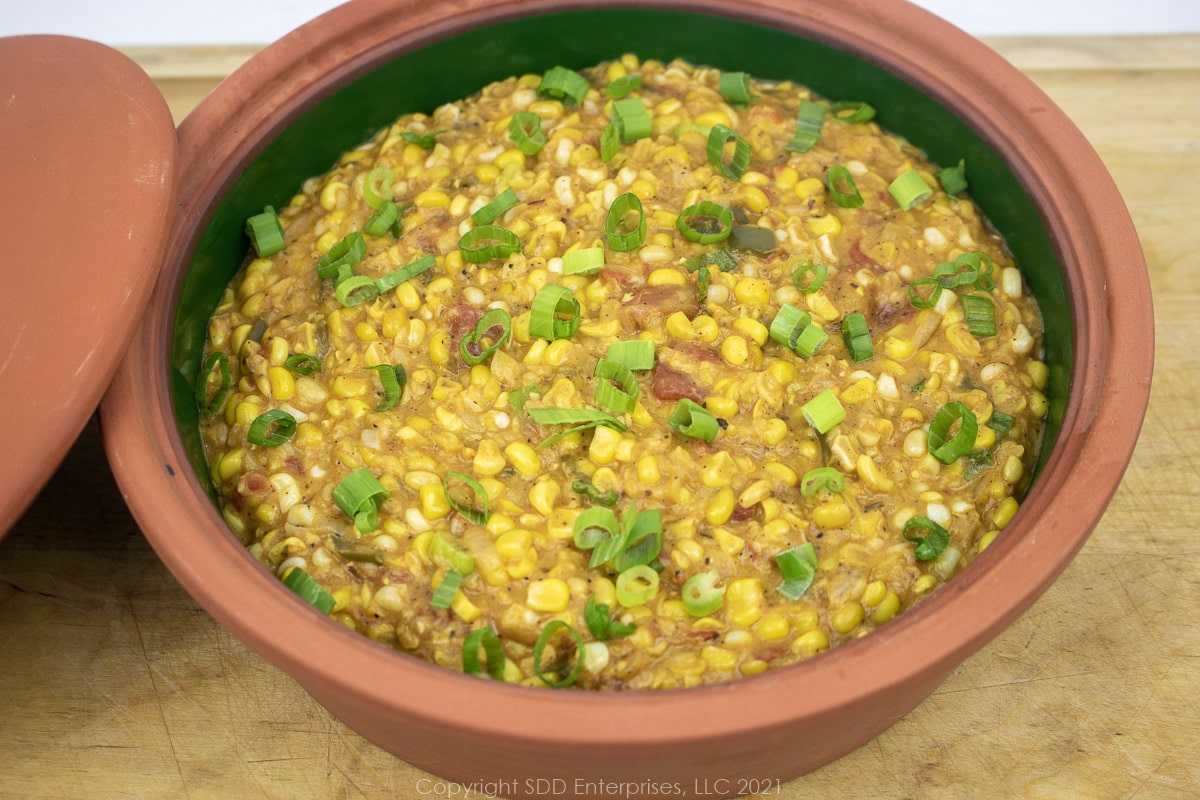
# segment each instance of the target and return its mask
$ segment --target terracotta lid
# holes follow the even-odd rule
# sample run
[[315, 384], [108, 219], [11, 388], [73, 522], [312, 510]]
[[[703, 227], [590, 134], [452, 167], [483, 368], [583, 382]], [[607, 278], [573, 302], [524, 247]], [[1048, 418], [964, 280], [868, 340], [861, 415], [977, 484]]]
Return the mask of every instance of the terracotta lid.
[[0, 283], [5, 301], [0, 316], [0, 438], [6, 453], [0, 461], [0, 537], [6, 533], [59, 464], [96, 407], [139, 320], [158, 271], [174, 199], [175, 131], [167, 103], [144, 72], [124, 55], [99, 43], [59, 36], [0, 37], [0, 152], [4, 153], [4, 187], [0, 194]]

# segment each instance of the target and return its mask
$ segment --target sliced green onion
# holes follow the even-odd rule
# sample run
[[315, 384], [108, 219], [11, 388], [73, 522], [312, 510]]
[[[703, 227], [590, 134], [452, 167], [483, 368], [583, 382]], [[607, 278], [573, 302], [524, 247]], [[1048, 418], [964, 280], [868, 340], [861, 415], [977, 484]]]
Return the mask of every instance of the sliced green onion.
[[545, 425], [552, 424], [570, 424], [593, 423], [602, 424], [623, 432], [627, 426], [618, 418], [606, 412], [588, 409], [562, 408], [535, 408], [528, 410], [528, 414], [536, 423]]
[[572, 484], [572, 490], [576, 492], [584, 495], [594, 502], [602, 505], [612, 507], [619, 499], [620, 495], [615, 489], [601, 490], [593, 484], [584, 480], [575, 480]]
[[717, 437], [720, 427], [716, 419], [703, 407], [688, 398], [680, 398], [668, 418], [668, 425], [674, 430], [684, 435], [704, 441], [711, 442]]
[[611, 98], [618, 99], [625, 97], [631, 92], [642, 88], [642, 83], [640, 75], [624, 75], [617, 78], [607, 84], [605, 90], [606, 95]]
[[368, 235], [378, 238], [391, 231], [395, 238], [399, 238], [400, 232], [399, 222], [402, 210], [398, 205], [388, 199], [380, 205], [372, 216], [365, 224], [363, 230]]
[[738, 250], [749, 251], [762, 254], [771, 252], [777, 249], [778, 243], [775, 232], [770, 229], [757, 225], [734, 225], [731, 230], [729, 238], [729, 247]]
[[711, 281], [711, 276], [710, 271], [706, 266], [700, 268], [697, 273], [697, 298], [699, 303], [704, 303], [706, 300]]
[[796, 128], [793, 138], [784, 148], [787, 152], [807, 153], [816, 143], [820, 138], [823, 121], [826, 113], [826, 108], [823, 104], [806, 100], [802, 100], [799, 105], [796, 124]]
[[717, 266], [723, 272], [730, 272], [739, 266], [739, 259], [727, 248], [722, 248], [688, 259], [684, 265], [689, 272], [695, 272], [709, 265]]
[[955, 260], [955, 265], [960, 266], [966, 264], [972, 268], [976, 277], [973, 282], [974, 287], [985, 292], [990, 291], [995, 288], [994, 275], [994, 261], [986, 254], [979, 251], [961, 253]]
[[562, 100], [565, 104], [578, 106], [582, 103], [589, 88], [587, 80], [580, 74], [572, 70], [560, 66], [556, 66], [545, 72], [536, 90], [538, 94]]
[[996, 308], [991, 298], [979, 295], [964, 295], [960, 298], [963, 307], [965, 320], [971, 333], [978, 337], [988, 337], [996, 335], [997, 331], [996, 318]]
[[619, 126], [614, 122], [609, 122], [602, 130], [600, 137], [600, 154], [602, 162], [607, 164], [615, 155], [619, 151], [621, 142], [621, 136]]
[[876, 113], [875, 109], [864, 101], [840, 101], [832, 104], [830, 111], [834, 117], [844, 122], [852, 124], [864, 123], [873, 119]]
[[480, 628], [471, 632], [464, 641], [462, 651], [463, 673], [470, 675], [482, 675], [485, 671], [479, 660], [479, 649], [483, 648], [486, 672], [492, 679], [499, 680], [503, 678], [505, 667], [505, 657], [499, 637], [489, 628]]
[[[214, 352], [209, 355], [199, 373], [195, 385], [195, 396], [200, 412], [206, 415], [216, 414], [222, 407], [230, 392], [232, 380], [228, 355], [221, 352]], [[215, 392], [209, 397], [209, 385], [215, 371], [220, 381]]]
[[605, 252], [603, 247], [589, 247], [567, 252], [562, 258], [562, 275], [592, 275], [599, 271], [605, 265]]
[[889, 186], [889, 191], [902, 210], [909, 210], [932, 196], [933, 191], [925, 182], [916, 169], [910, 168], [896, 178]]
[[595, 399], [597, 404], [616, 413], [633, 413], [640, 391], [635, 377], [630, 370], [617, 362], [601, 359], [596, 364], [593, 375], [599, 378], [595, 392]]
[[384, 275], [375, 281], [376, 286], [381, 294], [391, 290], [408, 280], [432, 268], [436, 263], [436, 256], [429, 254], [405, 266]]
[[965, 174], [965, 159], [960, 159], [957, 165], [944, 168], [936, 174], [944, 192], [948, 195], [957, 195], [967, 190], [968, 184]]
[[[830, 196], [836, 204], [844, 208], [860, 208], [863, 204], [863, 199], [858, 190], [852, 174], [845, 166], [838, 164], [830, 167], [826, 174], [826, 183]], [[841, 188], [844, 183], [846, 191]]]
[[290, 440], [295, 433], [297, 425], [295, 418], [287, 412], [277, 409], [271, 409], [257, 416], [252, 422], [247, 433], [247, 439], [251, 444], [259, 446], [274, 447], [281, 445]]
[[323, 614], [328, 614], [335, 607], [335, 599], [322, 586], [303, 569], [298, 567], [294, 567], [289, 569], [282, 579], [283, 584], [307, 603], [313, 606]]
[[345, 513], [355, 521], [356, 529], [363, 533], [367, 533], [375, 529], [377, 522], [377, 510], [380, 503], [391, 495], [367, 468], [359, 468], [346, 475], [332, 492], [332, 499]]
[[519, 198], [510, 186], [471, 215], [472, 222], [477, 225], [488, 225], [510, 209], [519, 203]]
[[461, 236], [458, 246], [464, 260], [470, 263], [479, 264], [498, 258], [504, 258], [520, 250], [519, 236], [511, 231], [494, 225], [485, 225], [474, 228]]
[[604, 603], [597, 603], [594, 595], [590, 595], [585, 603], [584, 618], [590, 632], [597, 641], [607, 641], [613, 637], [629, 635], [636, 629], [636, 624], [620, 622], [611, 618], [609, 606]]
[[[828, 274], [828, 266], [824, 264], [803, 264], [794, 271], [792, 275], [793, 284], [798, 291], [808, 294], [817, 292], [823, 286]], [[812, 278], [807, 278], [811, 272]]]
[[804, 330], [810, 325], [811, 315], [795, 306], [788, 304], [781, 306], [770, 326], [769, 331], [770, 339], [790, 349], [794, 349], [797, 341]]
[[[731, 180], [740, 180], [749, 164], [751, 156], [751, 147], [748, 141], [731, 128], [722, 124], [716, 124], [710, 129], [706, 150], [709, 162], [720, 174]], [[732, 141], [734, 146], [733, 153], [727, 162], [725, 156], [726, 145]]]
[[[553, 619], [544, 627], [534, 645], [533, 652], [534, 672], [543, 683], [553, 688], [565, 688], [574, 683], [582, 671], [584, 658], [584, 644], [582, 638], [574, 628], [561, 620]], [[565, 629], [574, 640], [576, 645], [573, 666], [565, 676], [555, 679], [548, 678], [545, 673], [548, 669], [558, 674], [565, 670], [568, 662], [565, 656], [548, 665], [543, 665], [542, 660], [545, 649], [557, 632]]]
[[978, 277], [978, 266], [969, 262], [959, 263], [941, 262], [934, 267], [933, 275], [944, 288], [954, 288], [960, 285], [973, 285]]
[[834, 467], [820, 467], [807, 471], [801, 479], [800, 487], [802, 496], [806, 498], [814, 497], [821, 489], [827, 489], [833, 493], [841, 493], [844, 487], [844, 475]]
[[247, 219], [245, 225], [245, 231], [259, 257], [267, 257], [281, 251], [284, 246], [284, 237], [282, 228], [275, 210], [272, 206], [266, 206], [263, 212], [252, 216]]
[[529, 323], [529, 334], [535, 337], [550, 340], [570, 338], [577, 331], [580, 324], [581, 306], [568, 287], [547, 283], [540, 288], [534, 298], [531, 308]]
[[575, 518], [573, 529], [573, 544], [581, 550], [592, 550], [603, 542], [622, 536], [621, 525], [615, 514], [610, 508], [593, 506], [581, 512]]
[[323, 364], [321, 360], [311, 355], [302, 353], [299, 353], [288, 356], [284, 363], [285, 368], [292, 372], [304, 376], [312, 375], [315, 372], [320, 372], [323, 368]]
[[[931, 277], [917, 279], [911, 282], [908, 288], [908, 293], [911, 304], [916, 308], [929, 309], [936, 306], [941, 296], [943, 288], [938, 278]], [[921, 294], [921, 289], [926, 286], [931, 287], [928, 297]]]
[[412, 131], [404, 131], [399, 134], [405, 141], [416, 144], [425, 149], [432, 149], [436, 144], [436, 135], [446, 132], [446, 129], [438, 129], [423, 134]]
[[723, 603], [725, 587], [716, 587], [718, 576], [714, 570], [702, 573], [697, 573], [686, 580], [681, 589], [681, 598], [685, 609], [690, 615], [698, 617], [707, 616], [719, 610]]
[[842, 321], [841, 328], [844, 342], [851, 359], [856, 362], [868, 360], [874, 357], [873, 344], [864, 313], [855, 312], [845, 316]]
[[[643, 207], [640, 199], [634, 193], [625, 193], [614, 199], [606, 217], [605, 230], [608, 246], [615, 251], [626, 252], [641, 246], [645, 239], [647, 226]], [[626, 214], [636, 214], [637, 220], [632, 229], [623, 224]]]
[[654, 569], [644, 564], [631, 567], [618, 575], [615, 582], [617, 601], [623, 606], [630, 608], [645, 604], [657, 594], [660, 583], [659, 575]]
[[528, 384], [515, 390], [510, 391], [508, 395], [509, 403], [515, 412], [519, 414], [524, 413], [524, 406], [531, 394], [541, 395], [540, 388], [535, 384]]
[[719, 78], [718, 88], [723, 98], [728, 102], [734, 104], [746, 104], [757, 98], [750, 93], [749, 75], [744, 72], [722, 72]]
[[337, 278], [343, 266], [353, 269], [361, 260], [366, 252], [366, 242], [361, 232], [355, 231], [346, 236], [327, 251], [317, 264], [317, 273], [320, 278]]
[[462, 583], [463, 576], [455, 570], [449, 570], [444, 575], [442, 580], [435, 591], [430, 601], [430, 606], [439, 609], [449, 609], [454, 597]]
[[362, 192], [364, 198], [369, 206], [376, 209], [380, 208], [384, 203], [392, 201], [395, 174], [392, 169], [384, 165], [379, 165], [369, 171], [363, 183]]
[[379, 364], [365, 367], [377, 373], [384, 396], [380, 403], [375, 408], [376, 413], [390, 410], [399, 401], [407, 381], [406, 371], [402, 365]]
[[[950, 464], [973, 448], [978, 432], [978, 423], [975, 415], [962, 401], [951, 401], [940, 408], [930, 422], [927, 439], [929, 452], [943, 464]], [[961, 423], [956, 433], [951, 438], [950, 431], [956, 421]]]
[[351, 308], [373, 299], [380, 293], [376, 281], [366, 276], [356, 275], [351, 275], [338, 281], [335, 288], [335, 295], [337, 299], [344, 307]]
[[654, 340], [644, 339], [612, 342], [608, 346], [606, 352], [606, 360], [620, 364], [630, 370], [634, 371], [650, 369], [654, 366], [656, 347]]
[[631, 505], [626, 508], [622, 524], [624, 545], [621, 551], [614, 557], [613, 566], [618, 573], [623, 573], [633, 567], [641, 565], [649, 565], [657, 559], [661, 552], [662, 542], [662, 515], [660, 509], [649, 509], [639, 512]]
[[792, 349], [804, 358], [810, 358], [824, 346], [829, 337], [821, 327], [811, 323], [800, 332]]
[[964, 457], [965, 465], [963, 469], [963, 478], [971, 482], [980, 474], [988, 468], [994, 465], [994, 459], [989, 451], [981, 448], [970, 450]]
[[1001, 439], [1005, 437], [1015, 423], [1015, 417], [1004, 412], [995, 410], [986, 424], [996, 432], [997, 439]]
[[[907, 521], [903, 528], [903, 535], [905, 539], [916, 544], [915, 557], [921, 561], [933, 560], [941, 556], [950, 541], [949, 532], [939, 524], [924, 516], [914, 516]], [[923, 537], [909, 532], [918, 528], [928, 531], [927, 535]]]
[[[491, 308], [482, 315], [471, 332], [464, 335], [460, 342], [459, 350], [462, 360], [467, 364], [472, 366], [483, 363], [508, 341], [511, 335], [512, 321], [510, 314], [502, 308]], [[499, 335], [491, 335], [498, 327]]]
[[776, 590], [787, 599], [793, 601], [797, 600], [806, 593], [815, 578], [818, 562], [814, 546], [810, 541], [778, 553], [775, 557], [776, 563], [784, 580]]
[[508, 125], [509, 138], [514, 142], [519, 150], [526, 155], [536, 155], [545, 145], [547, 141], [546, 135], [541, 128], [541, 119], [536, 113], [525, 111], [518, 111], [513, 114]]
[[434, 533], [429, 541], [429, 557], [435, 564], [446, 569], [455, 571], [464, 576], [471, 574], [475, 571], [475, 560], [463, 546], [451, 540], [448, 534], [439, 531]]
[[814, 397], [801, 408], [802, 412], [805, 418], [812, 427], [822, 434], [826, 433], [845, 419], [846, 413], [844, 408], [831, 389], [826, 389]]
[[[470, 476], [457, 471], [447, 471], [443, 477], [442, 485], [447, 500], [452, 509], [470, 521], [478, 525], [484, 525], [488, 519], [489, 511], [489, 498], [487, 493], [480, 483]], [[459, 486], [466, 486], [472, 494], [474, 502], [463, 502], [457, 495]]]
[[651, 119], [643, 101], [639, 98], [633, 97], [622, 98], [612, 102], [612, 121], [616, 124], [621, 140], [627, 142], [632, 141], [650, 136], [652, 129]]
[[734, 219], [732, 211], [728, 208], [715, 202], [705, 200], [684, 208], [676, 218], [676, 228], [687, 240], [701, 244], [708, 244], [727, 239], [733, 229]]

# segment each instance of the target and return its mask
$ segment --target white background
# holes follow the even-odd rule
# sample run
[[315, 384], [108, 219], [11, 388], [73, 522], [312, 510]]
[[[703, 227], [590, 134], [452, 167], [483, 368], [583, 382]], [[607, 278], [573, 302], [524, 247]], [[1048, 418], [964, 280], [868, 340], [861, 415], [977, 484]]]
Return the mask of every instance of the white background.
[[[30, 33], [58, 33], [94, 39], [112, 45], [266, 44], [337, 4], [335, 0], [117, 0], [0, 0], [0, 36]], [[916, 0], [918, 4], [974, 35], [1158, 33], [1200, 33], [1200, 2], [1190, 0]]]

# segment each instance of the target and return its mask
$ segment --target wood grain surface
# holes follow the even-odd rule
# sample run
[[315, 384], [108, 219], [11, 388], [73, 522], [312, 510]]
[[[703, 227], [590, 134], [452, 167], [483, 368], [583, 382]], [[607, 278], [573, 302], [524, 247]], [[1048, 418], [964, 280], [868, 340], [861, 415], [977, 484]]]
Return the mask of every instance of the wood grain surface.
[[[773, 787], [764, 797], [863, 800], [998, 798], [1190, 799], [1200, 797], [1200, 465], [1195, 405], [1200, 374], [1200, 36], [998, 39], [989, 43], [1034, 79], [1083, 130], [1111, 171], [1131, 211], [1145, 248], [1156, 302], [1157, 354], [1149, 414], [1127, 476], [1091, 539], [1062, 577], [1021, 620], [956, 671], [926, 702], [875, 741], [816, 773]], [[367, 743], [334, 719], [291, 681], [228, 635], [184, 593], [141, 537], [108, 470], [94, 420], [44, 491], [0, 546], [0, 798], [407, 798], [464, 796], [466, 790], [427, 775]], [[247, 49], [130, 50], [158, 82], [178, 119], [253, 51]]]

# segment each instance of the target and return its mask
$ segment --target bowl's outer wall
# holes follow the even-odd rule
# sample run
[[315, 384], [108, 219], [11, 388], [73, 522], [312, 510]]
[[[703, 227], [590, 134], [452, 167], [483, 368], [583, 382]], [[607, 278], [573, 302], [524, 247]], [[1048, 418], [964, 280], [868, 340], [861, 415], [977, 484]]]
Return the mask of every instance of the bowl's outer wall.
[[[1080, 548], [1119, 482], [1144, 414], [1152, 355], [1148, 279], [1129, 216], [1088, 142], [1034, 85], [980, 44], [915, 7], [887, 0], [845, 0], [832, 8], [817, 0], [699, 0], [656, 3], [697, 17], [625, 9], [620, 33], [605, 29], [603, 8], [587, 12], [585, 30], [557, 32], [569, 45], [529, 38], [523, 26], [564, 25], [563, 19], [517, 21], [486, 36], [469, 31], [524, 15], [576, 6], [563, 0], [462, 0], [438, 4], [393, 0], [343, 5], [260, 53], [201, 104], [179, 131], [182, 167], [179, 216], [152, 306], [103, 408], [106, 443], [118, 482], [152, 546], [193, 597], [244, 642], [288, 673], [348, 725], [419, 767], [468, 783], [485, 778], [589, 777], [658, 780], [789, 778], [815, 768], [865, 742], [916, 705], [954, 668], [1030, 606]], [[1059, 441], [1013, 524], [963, 575], [881, 630], [809, 662], [723, 686], [668, 692], [605, 694], [536, 690], [471, 679], [390, 651], [322, 617], [278, 585], [229, 532], [193, 473], [195, 430], [184, 415], [204, 320], [241, 255], [241, 220], [264, 204], [286, 200], [297, 183], [396, 115], [469, 93], [487, 79], [561, 62], [576, 66], [633, 49], [781, 77], [798, 77], [828, 95], [871, 100], [888, 126], [907, 134], [942, 163], [966, 156], [974, 193], [1005, 232], [1031, 271], [1031, 282], [1049, 316], [1057, 381], [1051, 391], [1063, 420]], [[362, 91], [346, 84], [382, 66], [393, 80], [419, 84], [401, 105], [346, 124], [346, 129], [275, 181], [265, 176], [269, 160], [290, 157], [265, 146], [323, 98]], [[436, 56], [415, 52], [459, 33], [497, 61], [496, 74], [457, 78], [450, 54], [446, 75], [416, 71]], [[886, 79], [898, 75], [961, 112], [961, 122]], [[1009, 172], [983, 145], [944, 131], [977, 130], [1013, 171]], [[884, 68], [873, 72], [816, 44], [852, 52]], [[719, 31], [703, 14], [735, 16], [761, 29], [736, 24]], [[1108, 292], [1120, 265], [1124, 286], [1118, 303]], [[505, 794], [535, 796], [537, 787], [524, 783]], [[936, 120], [924, 136], [918, 123], [905, 115]], [[410, 65], [384, 66], [412, 50]], [[219, 240], [200, 244], [208, 222]], [[390, 92], [376, 88], [365, 99], [378, 102]], [[172, 396], [185, 399], [177, 423]], [[649, 787], [632, 796], [663, 796]], [[334, 135], [315, 127], [306, 136]]]

